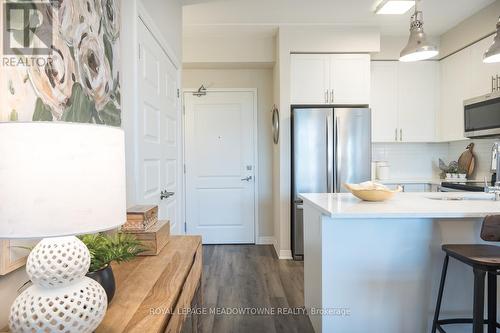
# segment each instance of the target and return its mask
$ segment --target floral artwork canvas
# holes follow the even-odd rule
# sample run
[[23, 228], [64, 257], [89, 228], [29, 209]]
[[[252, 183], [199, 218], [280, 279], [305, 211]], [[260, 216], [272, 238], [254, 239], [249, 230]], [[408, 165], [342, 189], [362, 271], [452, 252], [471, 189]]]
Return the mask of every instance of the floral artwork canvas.
[[[27, 65], [1, 65], [0, 121], [60, 121], [94, 123], [115, 126], [121, 126], [120, 83], [120, 15], [119, 0], [57, 0], [50, 2], [50, 13], [48, 7], [43, 7], [46, 12], [42, 16], [50, 21], [52, 40], [50, 47], [50, 55], [31, 54], [39, 61], [33, 61]], [[30, 21], [39, 20], [39, 17], [30, 17]]]

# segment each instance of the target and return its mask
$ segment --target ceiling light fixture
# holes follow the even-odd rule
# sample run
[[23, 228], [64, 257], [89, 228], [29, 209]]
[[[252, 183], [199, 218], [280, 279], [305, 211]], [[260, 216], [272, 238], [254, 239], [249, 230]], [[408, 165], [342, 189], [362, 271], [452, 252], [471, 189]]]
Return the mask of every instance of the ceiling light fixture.
[[415, 0], [415, 13], [411, 16], [410, 29], [410, 34], [408, 42], [405, 48], [401, 51], [399, 60], [403, 62], [408, 62], [425, 60], [433, 57], [439, 54], [438, 48], [433, 44], [428, 41], [423, 29], [423, 16], [422, 11], [418, 10], [418, 5], [421, 0]]
[[412, 8], [415, 4], [415, 0], [382, 0], [375, 8], [375, 14], [397, 15], [401, 15], [405, 13]]
[[493, 63], [500, 62], [500, 17], [499, 20], [496, 25], [496, 34], [494, 38], [494, 40], [492, 44], [487, 50], [484, 54], [483, 58], [483, 62], [486, 63]]

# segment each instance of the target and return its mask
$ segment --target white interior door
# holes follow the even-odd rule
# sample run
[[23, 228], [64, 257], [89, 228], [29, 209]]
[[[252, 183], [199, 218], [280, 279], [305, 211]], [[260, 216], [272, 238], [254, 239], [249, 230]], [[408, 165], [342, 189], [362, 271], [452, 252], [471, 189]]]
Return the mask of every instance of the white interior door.
[[245, 243], [254, 243], [255, 210], [255, 140], [254, 136], [255, 106], [255, 92], [214, 92], [210, 91], [206, 96], [196, 97], [189, 93], [185, 93], [185, 149], [186, 171], [186, 216], [188, 233], [202, 235], [204, 244]]
[[141, 203], [154, 204], [159, 205], [159, 219], [170, 219], [172, 233], [180, 233], [180, 227], [178, 203], [179, 179], [178, 165], [179, 161], [179, 138], [178, 123], [179, 113], [177, 89], [177, 70], [163, 49], [142, 21], [138, 18], [138, 37], [140, 50], [138, 72], [139, 70], [139, 108], [137, 120], [137, 145], [138, 176], [137, 201]]

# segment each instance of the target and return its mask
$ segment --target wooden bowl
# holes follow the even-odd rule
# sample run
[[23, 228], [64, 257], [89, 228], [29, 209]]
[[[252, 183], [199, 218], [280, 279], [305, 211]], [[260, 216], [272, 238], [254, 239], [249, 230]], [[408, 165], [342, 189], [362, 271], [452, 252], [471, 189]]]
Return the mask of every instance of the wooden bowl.
[[402, 192], [402, 187], [400, 186], [395, 190], [391, 190], [387, 188], [365, 189], [358, 189], [355, 185], [351, 184], [344, 184], [344, 187], [352, 193], [356, 197], [364, 201], [377, 202], [385, 201], [390, 199], [397, 193]]

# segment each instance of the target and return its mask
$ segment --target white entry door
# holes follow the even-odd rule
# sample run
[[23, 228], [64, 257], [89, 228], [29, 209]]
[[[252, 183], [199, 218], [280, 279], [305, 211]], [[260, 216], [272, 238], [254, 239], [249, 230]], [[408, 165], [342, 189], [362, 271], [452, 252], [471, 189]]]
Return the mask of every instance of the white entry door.
[[137, 145], [138, 176], [137, 200], [142, 203], [159, 205], [159, 218], [170, 220], [172, 234], [180, 233], [181, 227], [178, 205], [180, 188], [179, 183], [179, 139], [178, 122], [180, 111], [178, 106], [177, 77], [178, 71], [163, 49], [142, 21], [138, 18], [138, 39], [140, 44], [138, 93], [139, 97], [139, 107], [137, 119]]
[[188, 233], [202, 235], [204, 244], [254, 243], [255, 209], [255, 142], [254, 134], [255, 100], [255, 92], [233, 92], [209, 91], [206, 96], [197, 97], [185, 92], [185, 148], [186, 170], [186, 216]]

